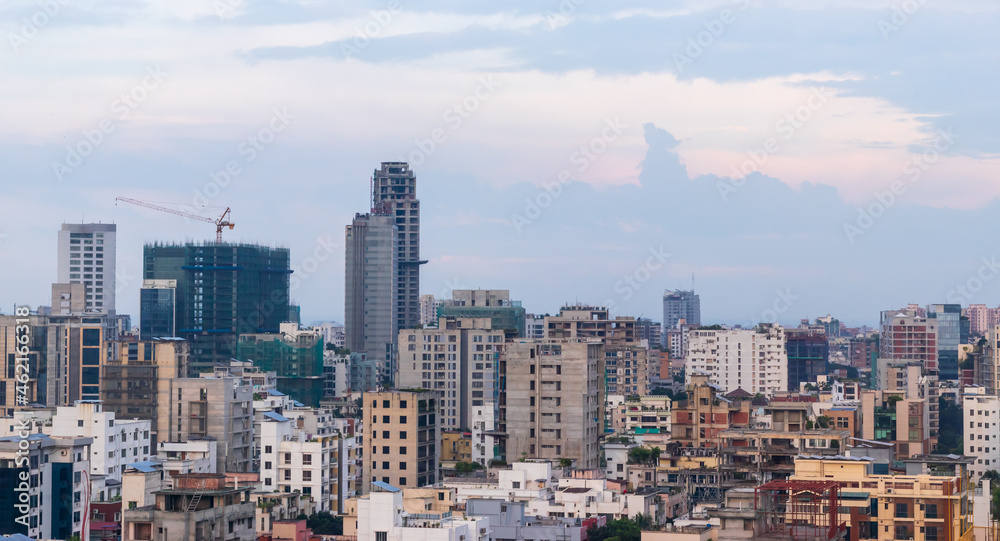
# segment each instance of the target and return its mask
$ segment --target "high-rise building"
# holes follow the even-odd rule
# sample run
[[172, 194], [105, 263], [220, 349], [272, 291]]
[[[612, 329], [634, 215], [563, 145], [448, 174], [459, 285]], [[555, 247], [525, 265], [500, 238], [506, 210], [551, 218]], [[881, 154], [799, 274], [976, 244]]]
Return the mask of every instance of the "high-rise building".
[[980, 336], [984, 336], [994, 327], [1000, 323], [1000, 307], [996, 308], [988, 308], [983, 304], [970, 304], [962, 313], [969, 319], [970, 333]]
[[63, 223], [58, 235], [57, 282], [64, 284], [73, 283], [86, 285], [86, 311], [92, 313], [115, 313], [116, 277], [116, 224], [69, 224]]
[[924, 310], [911, 306], [903, 310], [892, 310], [882, 312], [881, 317], [880, 349], [879, 358], [903, 359], [919, 360], [928, 371], [937, 373], [939, 369], [937, 340], [938, 334], [938, 320], [934, 318], [928, 318], [920, 314], [925, 314]]
[[640, 317], [635, 320], [639, 331], [639, 340], [647, 340], [650, 347], [660, 347], [662, 330], [660, 322], [655, 322], [649, 319]]
[[155, 338], [174, 337], [177, 331], [176, 322], [176, 308], [177, 280], [144, 280], [140, 292], [140, 340], [147, 341]]
[[599, 439], [604, 429], [605, 406], [604, 369], [604, 343], [597, 339], [547, 339], [543, 340], [521, 340], [507, 343], [503, 357], [500, 431], [507, 434], [506, 456], [509, 462], [524, 457], [550, 460], [571, 459], [577, 469], [596, 469], [599, 464], [600, 447]]
[[504, 331], [492, 328], [490, 319], [455, 318], [441, 317], [436, 328], [402, 329], [399, 334], [399, 367], [396, 383], [401, 388], [421, 388], [436, 391], [440, 407], [440, 423], [443, 429], [471, 429], [474, 410], [486, 407], [493, 409], [497, 407], [498, 377], [498, 359], [504, 347]]
[[941, 380], [959, 380], [958, 352], [959, 346], [968, 342], [968, 319], [962, 316], [962, 309], [960, 304], [934, 304], [927, 307], [927, 319], [937, 319], [937, 340], [938, 372]]
[[829, 346], [828, 335], [823, 333], [797, 329], [785, 329], [785, 335], [788, 364], [788, 390], [793, 391], [799, 389], [799, 383], [817, 382], [817, 376], [827, 373], [827, 365], [829, 358]]
[[275, 372], [277, 379], [277, 390], [304, 404], [317, 408], [323, 396], [324, 382], [323, 360], [324, 354], [324, 344], [321, 332], [314, 330], [300, 330], [296, 323], [281, 323], [279, 333], [241, 334], [237, 345], [236, 360], [246, 362], [251, 362], [265, 372]]
[[868, 336], [861, 336], [850, 338], [848, 345], [848, 357], [850, 361], [850, 366], [857, 368], [872, 368], [878, 356], [879, 348], [879, 336], [875, 334]]
[[969, 428], [964, 432], [967, 441], [964, 447], [964, 455], [974, 458], [975, 462], [970, 465], [970, 481], [976, 485], [984, 473], [991, 470], [1000, 470], [1000, 447], [997, 440], [997, 433], [1000, 426], [1000, 398], [994, 395], [987, 395], [983, 387], [973, 386], [963, 388], [963, 424], [968, 424]]
[[394, 217], [398, 232], [397, 259], [398, 270], [394, 304], [396, 312], [396, 325], [398, 329], [412, 328], [420, 322], [419, 293], [419, 266], [427, 261], [420, 260], [420, 203], [416, 196], [416, 177], [406, 162], [383, 162], [380, 168], [374, 171], [372, 179], [372, 212]]
[[441, 428], [437, 421], [439, 409], [436, 394], [429, 391], [392, 391], [386, 392], [365, 393], [363, 397], [363, 419], [365, 431], [364, 489], [366, 493], [371, 483], [379, 481], [403, 488], [420, 487], [433, 484], [439, 480], [438, 469], [440, 463], [441, 439]]
[[437, 322], [437, 313], [438, 307], [442, 304], [441, 301], [436, 300], [435, 296], [431, 294], [425, 294], [420, 296], [420, 325], [425, 327], [435, 325]]
[[[227, 364], [236, 354], [237, 338], [239, 334], [277, 332], [289, 313], [289, 249], [247, 244], [217, 243], [189, 243], [182, 244], [151, 244], [144, 247], [144, 280], [176, 280], [175, 311], [176, 336], [186, 339], [190, 347], [189, 377], [210, 371], [218, 364]], [[149, 326], [155, 317], [144, 312], [139, 319]]]
[[509, 339], [524, 336], [526, 313], [520, 302], [510, 300], [508, 290], [461, 290], [457, 289], [452, 291], [452, 299], [440, 301], [438, 312], [440, 317], [466, 318], [490, 318], [493, 330], [504, 331], [505, 336]]
[[346, 229], [345, 256], [345, 319], [346, 347], [352, 351], [366, 354], [366, 358], [376, 363], [380, 378], [384, 383], [389, 384], [394, 376], [395, 343], [397, 338], [398, 322], [396, 303], [398, 264], [398, 228], [392, 215], [358, 214]]
[[673, 329], [677, 327], [679, 320], [685, 320], [690, 324], [701, 325], [700, 297], [693, 291], [686, 291], [682, 290], [672, 291], [667, 290], [663, 296], [663, 318], [662, 329], [665, 330]]
[[694, 330], [689, 333], [688, 349], [685, 363], [687, 384], [691, 382], [692, 375], [699, 372], [708, 374], [711, 382], [723, 388], [726, 393], [741, 389], [751, 394], [760, 393], [768, 397], [779, 391], [785, 391], [788, 387], [788, 358], [785, 347], [785, 332], [781, 326], [773, 324], [762, 324], [753, 329]]
[[928, 421], [926, 428], [927, 433], [932, 445], [937, 442], [939, 431], [939, 400], [940, 396], [939, 379], [935, 373], [925, 373], [921, 363], [915, 360], [881, 359], [876, 360], [872, 370], [873, 379], [878, 390], [889, 393], [896, 392], [901, 392], [904, 398], [913, 399], [925, 399], [927, 403]]

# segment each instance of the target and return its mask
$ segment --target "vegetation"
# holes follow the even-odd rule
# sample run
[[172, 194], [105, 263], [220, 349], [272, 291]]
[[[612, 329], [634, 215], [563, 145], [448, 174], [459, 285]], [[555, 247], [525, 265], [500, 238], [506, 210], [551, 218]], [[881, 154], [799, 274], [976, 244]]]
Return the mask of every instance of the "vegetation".
[[307, 527], [312, 530], [314, 534], [321, 535], [343, 535], [343, 517], [333, 515], [328, 512], [318, 512], [306, 518], [307, 522]]
[[588, 541], [640, 541], [642, 531], [652, 529], [653, 525], [650, 517], [639, 514], [635, 519], [624, 518], [608, 522], [606, 525], [598, 528], [592, 527], [587, 532]]
[[626, 436], [610, 436], [605, 439], [605, 442], [611, 444], [627, 444], [634, 443], [634, 439], [630, 437]]
[[508, 465], [506, 461], [502, 459], [493, 459], [488, 462], [489, 467], [505, 467]]
[[713, 325], [707, 326], [701, 326], [696, 329], [697, 330], [723, 330], [721, 325], [717, 324]]
[[634, 464], [655, 465], [659, 458], [661, 451], [659, 447], [654, 447], [650, 448], [644, 447], [636, 447], [628, 450], [628, 458], [627, 462], [630, 464]]
[[571, 467], [573, 463], [573, 460], [568, 458], [560, 458], [559, 463], [560, 467], [565, 469]]
[[458, 462], [455, 466], [455, 471], [459, 473], [469, 473], [473, 472], [477, 470], [483, 469], [483, 466], [478, 463], [472, 462]]
[[944, 398], [939, 398], [939, 425], [938, 444], [934, 451], [935, 453], [944, 454], [955, 454], [962, 455], [964, 447], [964, 436], [963, 413], [960, 407]]
[[830, 424], [832, 420], [829, 416], [823, 415], [817, 418], [816, 422], [816, 426], [821, 429], [825, 429], [830, 428]]

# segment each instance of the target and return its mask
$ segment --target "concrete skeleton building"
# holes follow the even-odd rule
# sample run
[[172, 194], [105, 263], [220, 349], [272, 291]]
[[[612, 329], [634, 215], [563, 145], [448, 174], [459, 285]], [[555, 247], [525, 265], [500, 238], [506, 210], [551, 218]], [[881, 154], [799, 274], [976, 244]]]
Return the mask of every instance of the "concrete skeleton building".
[[432, 390], [438, 395], [440, 410], [439, 423], [443, 429], [471, 429], [473, 413], [476, 409], [489, 408], [498, 411], [498, 361], [504, 347], [504, 330], [492, 328], [492, 321], [488, 318], [460, 318], [442, 317], [435, 328], [404, 329], [399, 332], [399, 357], [396, 383], [401, 388], [419, 388]]
[[783, 328], [779, 325], [761, 324], [755, 329], [738, 329], [696, 330], [689, 333], [688, 346], [685, 364], [686, 370], [686, 381], [690, 383], [692, 374], [700, 372], [709, 375], [711, 382], [723, 388], [726, 393], [741, 389], [753, 395], [759, 393], [769, 397], [780, 391], [786, 391], [788, 383], [788, 362]]
[[576, 468], [597, 469], [600, 450], [599, 439], [604, 429], [604, 342], [598, 339], [547, 339], [508, 342], [501, 371], [506, 377], [500, 388], [505, 390], [501, 403], [501, 431], [507, 434], [506, 454], [508, 462], [522, 457], [555, 460], [566, 458], [573, 460]]
[[[85, 309], [87, 313], [115, 314], [116, 278], [116, 224], [73, 224], [63, 223], [58, 235], [57, 282], [63, 284], [83, 284], [86, 288]], [[57, 308], [57, 300], [53, 298], [53, 309]]]
[[218, 447], [218, 463], [216, 469], [217, 473], [254, 471], [252, 451], [254, 438], [253, 421], [253, 389], [236, 377], [204, 377], [200, 378], [181, 378], [169, 380], [169, 400], [158, 402], [158, 424], [161, 435], [166, 436], [160, 441], [183, 442], [198, 438], [211, 437], [216, 440]]

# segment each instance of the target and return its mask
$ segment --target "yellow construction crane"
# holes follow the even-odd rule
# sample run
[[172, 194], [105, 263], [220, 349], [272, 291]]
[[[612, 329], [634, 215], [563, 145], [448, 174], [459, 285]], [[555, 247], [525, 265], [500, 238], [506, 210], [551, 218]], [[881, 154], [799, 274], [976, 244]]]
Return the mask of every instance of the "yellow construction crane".
[[235, 223], [229, 221], [230, 213], [230, 209], [228, 206], [223, 213], [218, 219], [214, 219], [198, 215], [196, 215], [160, 206], [151, 203], [124, 197], [116, 197], [116, 201], [122, 201], [136, 205], [189, 218], [201, 221], [215, 224], [217, 233], [217, 242], [222, 243], [222, 231], [227, 226], [231, 231], [234, 227]]

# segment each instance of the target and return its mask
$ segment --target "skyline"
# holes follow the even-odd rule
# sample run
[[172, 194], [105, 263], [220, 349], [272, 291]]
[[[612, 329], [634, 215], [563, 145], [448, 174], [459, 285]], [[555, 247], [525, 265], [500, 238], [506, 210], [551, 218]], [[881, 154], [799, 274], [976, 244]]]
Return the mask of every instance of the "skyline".
[[[877, 324], [880, 310], [948, 302], [1000, 305], [996, 258], [989, 227], [998, 208], [996, 106], [988, 99], [989, 82], [995, 79], [997, 5], [973, 1], [921, 5], [902, 20], [889, 3], [826, 2], [823, 10], [799, 7], [793, 2], [683, 2], [668, 12], [638, 1], [610, 6], [568, 0], [572, 12], [559, 15], [559, 4], [513, 3], [503, 10], [449, 3], [330, 3], [237, 2], [220, 18], [210, 2], [67, 5], [23, 44], [9, 39], [40, 7], [27, 1], [3, 9], [7, 42], [0, 56], [12, 77], [0, 84], [0, 96], [20, 107], [0, 109], [0, 158], [4, 163], [0, 249], [4, 259], [2, 305], [47, 303], [56, 268], [56, 234], [62, 221], [113, 222], [118, 225], [119, 311], [137, 319], [142, 244], [213, 238], [210, 225], [114, 203], [116, 195], [197, 208], [199, 203], [232, 208], [235, 227], [223, 239], [290, 247], [295, 301], [302, 305], [304, 322], [343, 319], [344, 229], [356, 212], [367, 212], [369, 174], [381, 161], [408, 160], [416, 173], [422, 207], [422, 294], [465, 288], [507, 289], [532, 313], [555, 313], [563, 303], [612, 304], [618, 314], [661, 319], [663, 290], [689, 288], [694, 273], [706, 323], [748, 324], [784, 297], [793, 301], [777, 320], [784, 323], [831, 314], [852, 326]], [[310, 255], [318, 259], [314, 273], [301, 268]]]

